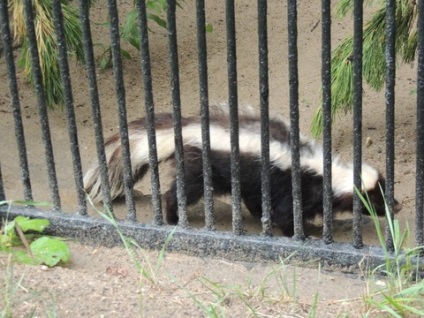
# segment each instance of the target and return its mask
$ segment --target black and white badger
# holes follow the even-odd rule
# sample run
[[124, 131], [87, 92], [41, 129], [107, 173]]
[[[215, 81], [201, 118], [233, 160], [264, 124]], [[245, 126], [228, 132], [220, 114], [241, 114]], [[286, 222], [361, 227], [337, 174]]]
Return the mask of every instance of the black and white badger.
[[[271, 166], [270, 170], [272, 222], [281, 229], [286, 236], [293, 236], [293, 222], [291, 178], [290, 126], [280, 117], [270, 117], [270, 154]], [[252, 215], [258, 218], [262, 216], [261, 203], [261, 165], [260, 161], [261, 145], [259, 116], [249, 108], [244, 108], [239, 115], [239, 143], [240, 147], [241, 195], [244, 203]], [[305, 221], [323, 213], [322, 206], [322, 196], [323, 156], [322, 147], [314, 141], [301, 136], [300, 155], [301, 167], [303, 211]], [[216, 195], [231, 194], [230, 150], [231, 151], [228, 115], [224, 106], [213, 108], [210, 118], [211, 156], [214, 191]], [[202, 144], [200, 118], [196, 117], [182, 118], [187, 202], [189, 206], [200, 200], [203, 195], [202, 163], [201, 150]], [[351, 164], [345, 165], [335, 156], [332, 166], [333, 212], [351, 211], [353, 199], [353, 168]], [[145, 118], [129, 123], [129, 136], [133, 178], [135, 183], [143, 178], [148, 169], [149, 154]], [[119, 135], [115, 134], [105, 142], [112, 199], [123, 195], [123, 168]], [[175, 153], [172, 113], [156, 114], [155, 120], [157, 149], [159, 163], [173, 158]], [[385, 216], [384, 198], [381, 193], [379, 184], [384, 189], [385, 180], [379, 172], [366, 164], [362, 164], [362, 191], [366, 191], [378, 215]], [[87, 193], [95, 203], [101, 200], [101, 187], [98, 166], [94, 166], [85, 175], [84, 182]], [[176, 180], [165, 194], [166, 206], [166, 220], [170, 225], [178, 222], [176, 190]], [[401, 209], [401, 204], [395, 201], [395, 213]]]

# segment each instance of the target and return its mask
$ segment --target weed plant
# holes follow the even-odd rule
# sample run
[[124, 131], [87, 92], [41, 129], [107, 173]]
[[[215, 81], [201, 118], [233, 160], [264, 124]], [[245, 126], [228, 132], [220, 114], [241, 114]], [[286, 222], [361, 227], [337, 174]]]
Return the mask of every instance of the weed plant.
[[0, 201], [0, 206], [6, 204], [8, 205], [6, 216], [4, 223], [0, 229], [0, 252], [11, 254], [16, 262], [34, 265], [44, 264], [50, 267], [57, 266], [60, 262], [65, 263], [69, 261], [70, 257], [70, 251], [68, 245], [62, 239], [46, 236], [42, 234], [46, 227], [50, 225], [50, 221], [46, 219], [32, 219], [22, 216], [18, 216], [13, 220], [9, 222], [8, 217], [12, 204], [35, 205], [46, 205], [46, 203], [40, 202], [38, 203], [26, 201]]
[[[370, 274], [372, 280], [380, 282], [381, 287], [377, 292], [369, 291], [365, 298], [366, 303], [370, 306], [368, 313], [370, 317], [377, 310], [393, 317], [424, 317], [424, 294], [423, 263], [420, 257], [422, 252], [422, 246], [410, 248], [408, 242], [410, 235], [408, 226], [402, 233], [398, 219], [392, 219], [386, 203], [386, 216], [387, 224], [392, 241], [394, 251], [392, 252], [387, 249], [383, 232], [380, 225], [380, 221], [373, 207], [369, 202], [369, 198], [356, 191], [372, 218], [380, 244], [385, 256], [385, 263], [372, 270]], [[382, 273], [384, 276], [384, 282], [378, 279]]]

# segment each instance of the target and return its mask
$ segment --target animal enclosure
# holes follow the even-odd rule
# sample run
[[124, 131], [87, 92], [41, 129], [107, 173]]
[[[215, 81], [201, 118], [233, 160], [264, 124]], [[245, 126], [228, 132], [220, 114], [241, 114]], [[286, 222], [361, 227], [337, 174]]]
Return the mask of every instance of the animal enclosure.
[[[51, 219], [51, 233], [115, 245], [120, 239], [113, 226], [98, 215], [87, 198], [83, 177], [91, 166], [98, 167], [96, 193], [104, 201], [96, 208], [112, 211], [117, 215], [122, 232], [146, 246], [160, 247], [169, 233], [177, 226], [168, 248], [198, 254], [218, 255], [238, 259], [273, 259], [296, 252], [303, 259], [318, 258], [345, 265], [357, 264], [365, 255], [378, 262], [383, 256], [380, 249], [364, 243], [363, 234], [373, 227], [363, 210], [354, 189], [378, 190], [378, 171], [366, 164], [373, 153], [372, 163], [386, 179], [383, 189], [390, 214], [398, 211], [405, 192], [397, 191], [395, 197], [396, 171], [404, 172], [404, 183], [413, 183], [414, 193], [397, 216], [409, 209], [415, 226], [415, 244], [423, 245], [423, 159], [422, 64], [422, 36], [424, 28], [419, 25], [416, 91], [408, 101], [414, 100], [416, 109], [416, 135], [396, 136], [394, 118], [400, 101], [394, 98], [395, 85], [395, 57], [390, 45], [394, 45], [394, 7], [387, 7], [387, 59], [386, 112], [370, 124], [366, 107], [373, 107], [366, 100], [372, 92], [363, 97], [361, 41], [356, 40], [353, 54], [355, 98], [352, 130], [336, 121], [331, 128], [330, 70], [331, 50], [336, 42], [334, 23], [332, 28], [331, 1], [323, 1], [323, 12], [311, 14], [314, 19], [304, 22], [308, 6], [292, 1], [225, 2], [199, 1], [177, 10], [176, 1], [168, 1], [166, 15], [167, 31], [149, 21], [144, 1], [137, 1], [136, 9], [140, 34], [140, 51], [132, 50], [132, 60], [124, 59], [121, 49], [125, 44], [120, 36], [123, 14], [131, 4], [110, 0], [102, 13], [111, 26], [102, 29], [90, 18], [100, 7], [88, 8], [85, 1], [76, 1], [82, 28], [85, 62], [79, 66], [68, 55], [60, 3], [55, 1], [52, 7], [57, 35], [61, 78], [65, 96], [63, 110], [48, 111], [45, 98], [30, 1], [25, 1], [26, 24], [33, 69], [34, 90], [21, 90], [27, 84], [20, 78], [12, 42], [5, 3], [1, 7], [2, 34], [4, 45], [3, 72], [8, 78], [8, 99], [3, 105], [7, 119], [1, 121], [3, 131], [15, 131], [17, 150], [11, 139], [2, 138], [2, 145], [1, 164], [2, 172], [0, 198], [52, 202], [51, 211], [13, 207], [9, 212], [5, 205], [0, 213], [12, 217], [20, 214]], [[165, 177], [158, 162], [175, 160], [175, 194], [178, 220], [164, 217], [164, 195], [173, 179]], [[323, 142], [302, 137], [309, 134], [307, 121], [301, 120], [310, 107], [320, 104], [321, 87], [324, 119]], [[99, 54], [93, 34], [111, 43], [112, 69], [99, 72], [95, 58]], [[291, 225], [282, 234], [272, 223], [277, 223], [275, 201], [284, 194], [289, 200], [289, 217], [280, 222]], [[404, 170], [396, 149], [404, 150], [404, 140], [417, 146], [413, 165], [408, 154], [409, 174]], [[189, 200], [186, 181], [203, 187], [203, 203], [192, 208]], [[344, 222], [332, 221], [337, 195], [352, 202], [338, 204], [353, 212]], [[319, 206], [305, 207], [305, 199], [312, 198], [312, 181], [304, 176], [311, 171], [319, 190]], [[305, 230], [304, 211], [322, 217], [312, 231]], [[382, 145], [367, 148], [363, 140], [376, 130], [384, 139], [369, 138]], [[315, 60], [305, 69], [302, 65], [308, 58], [308, 43], [315, 43]], [[210, 106], [216, 104], [215, 100], [224, 101], [219, 122]], [[204, 180], [194, 182], [186, 177], [187, 170], [201, 172]], [[283, 174], [292, 186], [276, 191], [277, 180]], [[143, 165], [136, 167], [136, 145], [143, 146]], [[225, 14], [213, 21], [208, 20], [208, 10], [221, 10]], [[140, 191], [134, 177], [137, 173], [143, 175], [150, 168]], [[219, 185], [232, 197], [222, 198], [212, 195]], [[348, 190], [337, 191], [341, 174], [348, 180]], [[361, 38], [362, 25], [355, 20], [354, 38]], [[303, 100], [307, 90], [315, 90], [314, 102]], [[119, 173], [110, 163], [113, 156], [120, 156]], [[144, 124], [135, 129], [131, 121], [144, 117]], [[123, 199], [113, 202], [116, 183]], [[373, 186], [364, 186], [369, 168]], [[190, 130], [189, 118], [195, 118], [196, 130]], [[138, 133], [144, 134], [138, 144], [131, 138]], [[245, 101], [253, 108], [254, 115], [246, 112]], [[251, 200], [252, 194], [244, 190], [251, 187], [258, 196]], [[111, 154], [108, 147], [114, 142], [119, 146]], [[108, 96], [101, 88], [109, 79]], [[211, 33], [206, 32], [207, 22], [215, 27]], [[217, 173], [225, 174], [225, 182], [216, 178]], [[347, 156], [343, 151], [350, 143], [352, 148]], [[119, 177], [115, 183], [109, 176], [112, 172]], [[195, 155], [195, 160], [187, 162], [186, 155]], [[154, 123], [161, 116], [168, 116], [160, 123]], [[251, 173], [255, 176], [252, 181], [244, 178]], [[249, 65], [255, 72], [245, 73]], [[338, 231], [349, 238], [341, 239]], [[412, 107], [405, 102], [405, 110]], [[311, 233], [316, 239], [307, 238]]]

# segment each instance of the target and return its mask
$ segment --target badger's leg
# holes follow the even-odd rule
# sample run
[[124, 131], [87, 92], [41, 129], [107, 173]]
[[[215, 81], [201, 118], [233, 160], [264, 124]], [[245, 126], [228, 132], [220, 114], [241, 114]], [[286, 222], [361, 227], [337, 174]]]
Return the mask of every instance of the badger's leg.
[[172, 224], [174, 225], [178, 223], [178, 206], [177, 197], [176, 184], [176, 180], [174, 180], [171, 186], [168, 191], [164, 195], [166, 203], [166, 221], [168, 224]]
[[[204, 193], [204, 189], [202, 172], [202, 165], [201, 152], [196, 147], [196, 150], [192, 150], [186, 146], [185, 151], [185, 188], [187, 200], [187, 206], [194, 204], [200, 200]], [[178, 207], [177, 192], [176, 179], [174, 179], [170, 188], [165, 194], [166, 208], [166, 220], [168, 224], [178, 224]]]
[[273, 211], [271, 217], [273, 223], [282, 230], [283, 234], [290, 237], [294, 235], [294, 225], [293, 210], [292, 197], [290, 194], [282, 193], [278, 196], [272, 198], [274, 199], [273, 206]]
[[284, 235], [285, 236], [292, 237], [294, 234], [294, 229], [293, 214], [292, 214], [288, 216], [284, 217], [281, 223], [277, 223], [277, 225], [282, 231]]
[[262, 216], [262, 208], [260, 199], [259, 201], [255, 198], [249, 197], [245, 197], [244, 200], [243, 200], [246, 207], [248, 209], [252, 216], [253, 216], [258, 219], [260, 219]]
[[[168, 224], [177, 224], [179, 219], [178, 214], [178, 205], [176, 185], [176, 180], [174, 180], [169, 190], [165, 193], [166, 209], [166, 220]], [[196, 180], [191, 179], [191, 181], [186, 177], [186, 186], [187, 206], [189, 206], [196, 203], [200, 200], [203, 195], [203, 181], [200, 176], [200, 182], [196, 182]]]
[[[284, 235], [289, 237], [293, 236], [294, 232], [293, 218], [293, 214], [291, 210], [291, 205], [286, 206], [283, 204], [279, 205], [277, 204], [271, 213], [271, 219], [273, 224], [280, 228]], [[262, 208], [260, 198], [256, 198], [253, 196], [247, 197], [249, 198], [244, 198], [244, 202], [246, 207], [253, 216], [259, 220], [262, 216]]]

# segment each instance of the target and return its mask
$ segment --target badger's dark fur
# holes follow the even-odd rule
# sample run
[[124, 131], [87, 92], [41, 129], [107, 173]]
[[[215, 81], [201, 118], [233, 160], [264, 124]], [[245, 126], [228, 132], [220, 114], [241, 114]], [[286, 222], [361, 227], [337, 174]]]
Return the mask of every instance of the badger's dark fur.
[[[284, 236], [293, 236], [293, 219], [292, 178], [290, 169], [282, 170], [273, 164], [270, 169], [271, 205], [271, 219], [274, 224], [283, 231]], [[245, 205], [252, 215], [258, 219], [262, 216], [261, 195], [261, 164], [257, 156], [250, 154], [240, 154], [240, 180], [241, 196]], [[301, 173], [303, 214], [304, 220], [310, 220], [323, 213], [323, 177], [307, 169], [302, 169]], [[184, 149], [185, 169], [185, 178], [187, 201], [187, 205], [194, 204], [202, 198], [203, 194], [202, 159], [201, 149], [187, 145]], [[211, 154], [213, 187], [215, 195], [226, 195], [231, 194], [231, 184], [230, 153], [212, 150]], [[176, 188], [176, 181], [174, 180], [169, 190], [165, 193], [166, 207], [166, 219], [168, 224], [174, 224], [178, 223]], [[333, 199], [333, 213], [352, 210], [352, 193], [345, 193], [340, 195], [335, 195]], [[370, 200], [373, 204], [378, 216], [385, 216], [385, 205], [379, 187], [367, 192]], [[384, 178], [380, 174], [378, 182], [384, 190], [385, 183]], [[400, 207], [399, 203], [395, 202], [397, 211]], [[368, 214], [367, 210], [363, 207], [363, 213]]]
[[[270, 145], [272, 206], [273, 210], [272, 219], [283, 231], [287, 235], [292, 235], [293, 230], [292, 215], [291, 177], [290, 127], [282, 118], [270, 117]], [[245, 108], [239, 115], [239, 145], [241, 157], [241, 187], [243, 200], [250, 212], [257, 217], [261, 216], [260, 166], [261, 140], [259, 115]], [[322, 213], [322, 191], [323, 157], [321, 145], [301, 136], [300, 153], [300, 161], [302, 172], [303, 207], [305, 219], [310, 219]], [[230, 154], [231, 150], [230, 137], [230, 126], [225, 107], [221, 107], [212, 112], [210, 118], [210, 129], [214, 188], [216, 194], [230, 194]], [[187, 117], [182, 119], [182, 132], [185, 152], [187, 200], [189, 204], [196, 202], [203, 196], [201, 148], [202, 144], [200, 121], [199, 117]], [[141, 180], [148, 169], [149, 153], [145, 119], [139, 119], [129, 124], [129, 136], [133, 178], [135, 182]], [[333, 207], [335, 211], [352, 210], [353, 184], [353, 169], [351, 164], [344, 164], [335, 156], [332, 165], [332, 173]], [[105, 142], [111, 197], [115, 198], [123, 195], [123, 166], [119, 135], [115, 134]], [[156, 114], [155, 121], [158, 162], [166, 161], [174, 156], [175, 150], [172, 114]], [[379, 215], [384, 215], [384, 203], [379, 184], [384, 188], [384, 179], [377, 170], [363, 163], [362, 170], [363, 191], [367, 191]], [[98, 166], [94, 165], [86, 174], [84, 178], [85, 189], [95, 203], [101, 200], [100, 178]], [[172, 223], [177, 222], [175, 184], [166, 194], [167, 206], [167, 222]], [[401, 206], [396, 200], [395, 211], [400, 210]]]

